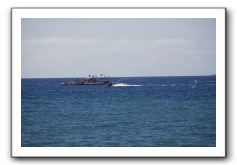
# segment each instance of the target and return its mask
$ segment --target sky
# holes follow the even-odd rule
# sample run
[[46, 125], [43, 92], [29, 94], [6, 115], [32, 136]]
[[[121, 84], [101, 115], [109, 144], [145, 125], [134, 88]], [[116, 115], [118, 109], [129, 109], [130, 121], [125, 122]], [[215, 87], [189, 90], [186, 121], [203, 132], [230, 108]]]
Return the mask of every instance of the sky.
[[216, 74], [216, 22], [214, 18], [116, 18], [24, 18], [21, 22], [21, 35], [22, 39], [21, 46], [22, 50], [21, 54], [22, 72], [22, 78], [46, 78], [85, 77], [89, 75], [96, 75], [104, 74], [111, 77], [153, 76], [182, 76], [211, 75]]

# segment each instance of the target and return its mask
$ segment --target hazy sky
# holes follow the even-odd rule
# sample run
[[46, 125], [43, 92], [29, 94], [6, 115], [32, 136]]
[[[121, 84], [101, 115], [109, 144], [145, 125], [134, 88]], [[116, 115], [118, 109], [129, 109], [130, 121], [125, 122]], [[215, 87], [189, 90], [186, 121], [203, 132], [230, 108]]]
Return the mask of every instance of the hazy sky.
[[208, 75], [216, 73], [216, 24], [215, 19], [202, 18], [198, 19], [132, 19], [87, 19], [28, 19], [22, 19], [22, 78], [43, 77], [83, 77], [92, 74], [98, 74], [103, 73], [112, 77], [115, 76], [172, 76], [195, 75]]

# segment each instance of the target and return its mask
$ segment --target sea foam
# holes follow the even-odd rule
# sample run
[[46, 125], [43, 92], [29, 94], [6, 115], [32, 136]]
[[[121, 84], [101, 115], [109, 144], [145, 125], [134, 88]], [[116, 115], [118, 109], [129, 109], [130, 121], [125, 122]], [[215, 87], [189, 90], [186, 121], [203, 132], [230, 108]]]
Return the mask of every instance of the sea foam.
[[121, 83], [117, 83], [112, 86], [114, 87], [123, 87], [136, 86], [144, 86], [142, 85], [137, 85], [131, 84]]

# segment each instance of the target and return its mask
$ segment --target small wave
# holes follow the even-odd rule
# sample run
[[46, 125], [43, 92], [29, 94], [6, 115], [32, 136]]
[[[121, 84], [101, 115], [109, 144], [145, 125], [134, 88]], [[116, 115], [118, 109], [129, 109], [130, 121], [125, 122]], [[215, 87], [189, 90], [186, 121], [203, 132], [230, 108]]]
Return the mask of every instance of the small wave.
[[169, 86], [166, 84], [162, 84], [159, 86], [164, 87]]
[[123, 87], [136, 86], [144, 86], [142, 85], [136, 85], [123, 83], [117, 83], [112, 86], [114, 87]]
[[217, 85], [215, 84], [204, 84], [207, 85]]
[[175, 84], [162, 84], [159, 86], [164, 87], [170, 87], [168, 86], [174, 87], [177, 85]]

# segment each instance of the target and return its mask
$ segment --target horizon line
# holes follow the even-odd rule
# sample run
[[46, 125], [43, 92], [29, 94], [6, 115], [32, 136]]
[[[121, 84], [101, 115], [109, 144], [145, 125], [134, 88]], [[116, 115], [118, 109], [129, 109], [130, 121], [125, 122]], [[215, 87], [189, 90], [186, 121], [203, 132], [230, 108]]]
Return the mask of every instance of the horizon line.
[[[167, 75], [163, 76], [107, 76], [105, 77], [115, 78], [120, 77], [118, 78], [129, 77], [133, 78], [142, 77], [193, 77], [208, 76], [216, 76], [216, 74], [209, 74], [207, 75], [181, 75], [173, 76], [175, 75], [171, 76]], [[45, 79], [56, 78], [60, 79], [59, 78], [63, 79], [61, 78], [86, 78], [86, 76], [82, 77], [78, 77], [74, 76], [76, 77], [21, 77], [21, 79]], [[96, 77], [99, 78], [101, 77]]]

